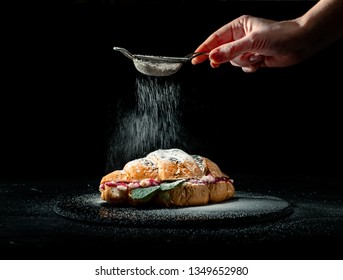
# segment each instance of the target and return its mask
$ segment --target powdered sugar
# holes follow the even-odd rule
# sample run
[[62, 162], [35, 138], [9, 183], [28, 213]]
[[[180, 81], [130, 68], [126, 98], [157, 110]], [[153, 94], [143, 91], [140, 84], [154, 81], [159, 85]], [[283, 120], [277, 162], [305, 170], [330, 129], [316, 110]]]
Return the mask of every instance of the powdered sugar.
[[[204, 170], [202, 170], [192, 156], [180, 149], [176, 148], [172, 148], [170, 149], [159, 149], [147, 155], [147, 159], [148, 158], [156, 162], [159, 167], [159, 175], [163, 178], [166, 176], [168, 177], [164, 179], [170, 179], [170, 175], [164, 175], [169, 173], [167, 166], [174, 164], [173, 170], [173, 174], [179, 178], [188, 178], [190, 175], [194, 178], [201, 178], [204, 174]], [[190, 174], [186, 171], [189, 170]]]
[[203, 159], [203, 157], [196, 155], [192, 155], [193, 158], [199, 167], [202, 171], [203, 172], [205, 172], [205, 163]]
[[148, 154], [147, 158], [153, 159], [157, 159], [160, 161], [164, 162], [169, 161], [167, 162], [183, 163], [187, 161], [188, 162], [194, 162], [193, 157], [182, 150], [177, 148], [174, 148], [170, 149], [159, 149], [155, 151]]
[[134, 64], [137, 70], [142, 73], [146, 75], [153, 76], [168, 76], [173, 74], [179, 70], [182, 65], [182, 63], [174, 63], [162, 62], [150, 61], [138, 59], [134, 59]]
[[136, 80], [135, 96], [136, 102], [131, 110], [119, 111], [125, 106], [117, 108], [119, 113], [116, 120], [114, 133], [109, 141], [108, 162], [108, 170], [120, 169], [129, 161], [135, 159], [144, 157], [150, 152], [160, 148], [162, 149], [176, 147], [184, 149], [189, 141], [189, 137], [181, 121], [181, 115], [182, 113], [180, 104], [181, 96], [181, 86], [174, 81], [139, 75]]

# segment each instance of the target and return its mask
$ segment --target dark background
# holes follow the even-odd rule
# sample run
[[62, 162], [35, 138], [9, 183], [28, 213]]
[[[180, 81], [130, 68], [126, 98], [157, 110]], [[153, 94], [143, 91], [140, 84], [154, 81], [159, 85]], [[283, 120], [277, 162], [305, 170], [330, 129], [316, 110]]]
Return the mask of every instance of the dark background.
[[[182, 254], [183, 259], [200, 259], [216, 258], [233, 259], [331, 259], [338, 258], [332, 249], [342, 245], [342, 180], [341, 91], [342, 39], [297, 66], [277, 69], [261, 69], [250, 75], [228, 64], [213, 70], [207, 62], [196, 66], [187, 63], [173, 76], [157, 80], [181, 86], [180, 115], [185, 134], [174, 142], [175, 147], [184, 147], [187, 152], [206, 156], [220, 165], [221, 169], [232, 177], [237, 191], [285, 199], [292, 207], [293, 213], [285, 218], [267, 221], [254, 220], [253, 224], [222, 224], [217, 226], [175, 227], [139, 226], [101, 225], [58, 215], [54, 210], [57, 202], [64, 202], [67, 197], [77, 198], [84, 193], [96, 196], [100, 179], [113, 168], [122, 168], [128, 155], [117, 152], [118, 158], [113, 158], [111, 152], [114, 132], [119, 130], [116, 120], [135, 106], [135, 82], [144, 77], [138, 73], [131, 62], [121, 54], [112, 50], [113, 46], [122, 46], [134, 53], [162, 55], [185, 55], [191, 52], [216, 29], [244, 13], [279, 20], [298, 17], [314, 5], [315, 1], [163, 1], [50, 1], [0, 1], [0, 120], [1, 125], [0, 154], [0, 259], [131, 259], [133, 247], [138, 258], [169, 259]], [[87, 216], [89, 204], [82, 204], [78, 214]], [[119, 147], [131, 146], [135, 139], [126, 139]]]
[[[302, 15], [315, 1], [81, 1], [9, 2], [2, 1], [0, 9], [0, 54], [1, 120], [0, 161], [1, 165], [0, 180], [5, 181], [50, 180], [55, 181], [83, 178], [99, 179], [110, 170], [108, 163], [108, 150], [114, 121], [119, 109], [123, 110], [134, 103], [134, 86], [138, 73], [130, 60], [111, 49], [115, 46], [125, 47], [133, 53], [164, 55], [185, 55], [191, 52], [216, 29], [244, 13], [277, 20], [293, 18]], [[219, 164], [224, 171], [232, 175], [248, 173], [285, 175], [298, 174], [334, 179], [341, 178], [342, 138], [340, 131], [342, 115], [340, 96], [342, 83], [339, 70], [342, 63], [342, 39], [299, 65], [281, 69], [262, 69], [252, 75], [228, 64], [213, 70], [207, 62], [197, 66], [184, 65], [177, 74], [167, 79], [182, 86], [182, 121], [193, 141], [184, 138], [183, 144], [188, 152], [206, 156]], [[124, 160], [118, 159], [116, 168], [122, 167]]]

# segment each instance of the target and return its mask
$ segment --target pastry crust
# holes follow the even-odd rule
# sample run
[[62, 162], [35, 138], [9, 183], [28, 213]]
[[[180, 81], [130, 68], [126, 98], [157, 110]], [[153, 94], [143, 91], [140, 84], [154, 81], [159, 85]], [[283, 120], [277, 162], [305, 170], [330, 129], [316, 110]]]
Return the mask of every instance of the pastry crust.
[[[127, 163], [122, 170], [116, 170], [106, 175], [101, 179], [100, 184], [101, 199], [115, 205], [129, 205], [134, 206], [146, 204], [165, 207], [184, 206], [195, 206], [221, 202], [229, 199], [234, 196], [235, 190], [231, 179], [221, 171], [217, 164], [207, 158], [200, 156], [190, 155], [179, 149], [160, 149], [150, 153], [146, 157], [133, 160]], [[173, 182], [173, 181], [183, 180], [176, 186], [170, 189], [164, 190], [158, 190], [143, 198], [137, 199], [132, 197], [132, 189], [156, 186], [165, 182]]]

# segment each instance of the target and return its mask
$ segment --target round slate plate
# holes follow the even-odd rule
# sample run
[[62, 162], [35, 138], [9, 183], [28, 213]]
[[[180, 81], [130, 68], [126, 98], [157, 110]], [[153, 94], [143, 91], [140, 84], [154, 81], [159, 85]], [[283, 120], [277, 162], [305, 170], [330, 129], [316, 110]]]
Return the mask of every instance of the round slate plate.
[[293, 209], [287, 201], [273, 196], [266, 196], [247, 193], [237, 191], [234, 198], [228, 201], [220, 203], [201, 206], [171, 208], [115, 207], [110, 205], [102, 200], [98, 193], [85, 194], [59, 198], [54, 206], [54, 212], [64, 217], [82, 221], [95, 222], [95, 223], [141, 227], [139, 226], [189, 226], [230, 225], [237, 224], [258, 223], [283, 217], [291, 214]]

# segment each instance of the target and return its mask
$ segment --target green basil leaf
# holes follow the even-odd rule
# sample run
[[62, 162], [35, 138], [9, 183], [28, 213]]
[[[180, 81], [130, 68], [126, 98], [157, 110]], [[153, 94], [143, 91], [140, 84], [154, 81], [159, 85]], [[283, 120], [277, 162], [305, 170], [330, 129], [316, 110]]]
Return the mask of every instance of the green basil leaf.
[[146, 197], [160, 188], [160, 186], [153, 186], [149, 187], [142, 187], [134, 189], [131, 192], [131, 198], [136, 199], [141, 199]]
[[146, 187], [142, 187], [136, 188], [132, 190], [130, 195], [132, 199], [136, 199], [136, 200], [145, 198], [158, 190], [160, 190], [159, 189], [163, 191], [172, 189], [184, 182], [187, 179], [183, 179], [181, 180], [173, 181], [161, 183], [160, 185], [156, 186]]
[[181, 180], [167, 182], [164, 182], [160, 184], [160, 189], [163, 191], [172, 189], [179, 185], [185, 181], [187, 180], [185, 179], [183, 179]]

